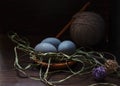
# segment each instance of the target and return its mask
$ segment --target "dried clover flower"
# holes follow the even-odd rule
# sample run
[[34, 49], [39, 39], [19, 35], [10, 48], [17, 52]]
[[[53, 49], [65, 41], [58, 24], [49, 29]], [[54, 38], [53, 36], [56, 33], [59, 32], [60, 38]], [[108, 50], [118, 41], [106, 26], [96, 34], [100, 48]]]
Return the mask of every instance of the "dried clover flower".
[[107, 73], [106, 75], [106, 71], [105, 67], [101, 66], [100, 67], [94, 68], [92, 72], [93, 77], [97, 80], [102, 80], [106, 77]]
[[118, 67], [118, 64], [116, 60], [107, 60], [104, 65], [105, 65], [105, 67], [108, 73], [113, 73], [111, 72], [117, 71]]

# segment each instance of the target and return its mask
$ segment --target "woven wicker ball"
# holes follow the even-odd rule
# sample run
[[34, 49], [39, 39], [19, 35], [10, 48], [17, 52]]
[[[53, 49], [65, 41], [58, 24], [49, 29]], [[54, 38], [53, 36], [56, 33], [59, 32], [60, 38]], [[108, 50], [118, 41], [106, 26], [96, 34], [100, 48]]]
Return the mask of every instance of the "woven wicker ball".
[[72, 18], [76, 18], [75, 19], [71, 25], [70, 29], [70, 33], [72, 40], [76, 42], [76, 43], [81, 46], [85, 45], [83, 46], [95, 45], [101, 41], [105, 34], [105, 27], [104, 29], [105, 24], [103, 18], [99, 15], [95, 13], [91, 12], [81, 12], [83, 13], [78, 13]]

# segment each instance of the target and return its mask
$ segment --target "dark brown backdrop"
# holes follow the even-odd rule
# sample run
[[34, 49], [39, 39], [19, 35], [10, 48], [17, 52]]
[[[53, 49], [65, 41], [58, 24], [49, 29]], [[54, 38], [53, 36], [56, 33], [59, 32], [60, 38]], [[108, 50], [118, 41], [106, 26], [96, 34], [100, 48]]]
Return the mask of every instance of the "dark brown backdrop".
[[[82, 6], [88, 1], [91, 1], [89, 0], [38, 0], [32, 1], [34, 0], [1, 0], [0, 3], [0, 33], [5, 33], [11, 30], [24, 34], [37, 34], [41, 35], [42, 34], [49, 35], [53, 35], [53, 36], [57, 34], [65, 25], [72, 17], [75, 13], [79, 11]], [[93, 11], [98, 13], [103, 16], [105, 20], [107, 20], [109, 15], [109, 9], [110, 1], [108, 0], [93, 0], [91, 4], [88, 8], [87, 11]]]
[[[56, 36], [57, 33], [63, 28], [76, 12], [80, 10], [80, 8], [89, 0], [0, 0], [0, 86], [28, 86], [26, 85], [33, 86], [45, 86], [44, 84], [39, 81], [32, 80], [27, 78], [19, 78], [16, 74], [15, 70], [13, 66], [14, 60], [14, 55], [13, 48], [14, 46], [10, 39], [9, 40], [6, 33], [12, 30], [20, 34], [20, 35], [24, 35], [29, 38], [31, 42], [37, 43], [41, 40], [39, 39], [49, 36]], [[108, 0], [93, 0], [93, 1], [87, 10], [88, 11], [93, 11], [98, 13], [105, 19], [108, 38], [110, 41], [110, 43], [113, 47], [114, 43], [118, 43], [116, 38], [116, 42], [113, 42], [116, 37], [115, 33], [116, 35], [117, 30], [114, 31], [112, 28], [114, 28], [114, 24], [111, 28], [110, 19], [111, 14], [110, 11], [111, 9], [113, 13], [114, 12], [112, 8], [114, 7], [110, 1]], [[57, 86], [88, 86], [89, 84], [96, 83], [91, 75], [89, 74], [90, 75], [82, 76], [77, 76]], [[106, 82], [109, 82], [117, 84], [118, 86], [120, 85], [119, 80], [119, 79], [111, 77], [107, 77]], [[69, 30], [68, 30], [60, 37], [63, 38], [70, 38], [69, 34]], [[59, 74], [54, 78], [58, 78], [64, 76], [63, 74], [61, 75]], [[117, 14], [117, 13], [112, 15], [112, 16]], [[110, 33], [110, 38], [109, 36]]]

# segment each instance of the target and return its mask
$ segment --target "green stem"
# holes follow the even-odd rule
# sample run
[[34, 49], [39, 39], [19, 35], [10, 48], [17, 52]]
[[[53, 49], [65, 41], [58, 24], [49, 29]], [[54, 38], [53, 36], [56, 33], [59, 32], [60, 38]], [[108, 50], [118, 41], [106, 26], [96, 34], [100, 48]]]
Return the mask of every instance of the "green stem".
[[[84, 70], [84, 66], [85, 66], [83, 62], [82, 61], [77, 59], [77, 61], [83, 64], [82, 68], [77, 72], [74, 72], [74, 73], [70, 75], [65, 78], [58, 81], [52, 81], [52, 83], [60, 83], [67, 80], [72, 77], [80, 73]], [[76, 59], [72, 59], [75, 61], [76, 61]]]
[[50, 67], [51, 58], [49, 58], [48, 61], [48, 65], [46, 71], [44, 75], [44, 79], [46, 79], [49, 71]]

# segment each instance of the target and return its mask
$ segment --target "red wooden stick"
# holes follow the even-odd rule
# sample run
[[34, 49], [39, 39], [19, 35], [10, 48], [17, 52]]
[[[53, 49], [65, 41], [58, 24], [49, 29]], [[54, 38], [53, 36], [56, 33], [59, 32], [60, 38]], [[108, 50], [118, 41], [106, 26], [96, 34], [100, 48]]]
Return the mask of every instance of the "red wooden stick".
[[[72, 18], [65, 26], [56, 36], [56, 38], [59, 38], [69, 27], [75, 19], [76, 18]], [[83, 12], [82, 11], [86, 10], [86, 9], [90, 4], [90, 2], [87, 2], [80, 10], [79, 12]]]

